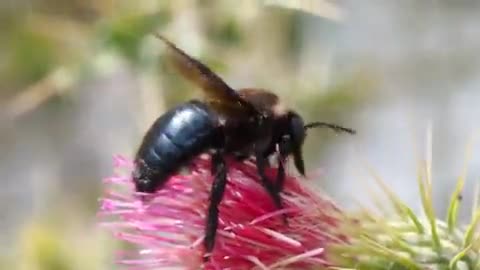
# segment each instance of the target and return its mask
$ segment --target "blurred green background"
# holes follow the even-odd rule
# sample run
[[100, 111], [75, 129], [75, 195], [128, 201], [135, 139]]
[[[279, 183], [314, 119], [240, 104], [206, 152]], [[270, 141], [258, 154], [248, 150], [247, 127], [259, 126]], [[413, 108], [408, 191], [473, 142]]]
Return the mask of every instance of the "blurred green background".
[[[360, 157], [367, 157], [403, 199], [416, 205], [414, 144], [424, 140], [425, 128], [432, 122], [434, 138], [434, 176], [439, 180], [436, 202], [444, 202], [463, 163], [464, 146], [472, 132], [479, 127], [480, 77], [480, 24], [477, 20], [479, 4], [473, 1], [403, 1], [399, 3], [379, 1], [275, 1], [245, 0], [241, 1], [183, 0], [176, 1], [70, 0], [7, 0], [0, 3], [0, 179], [0, 269], [116, 269], [113, 260], [118, 243], [95, 225], [98, 199], [102, 192], [101, 179], [112, 174], [112, 154], [132, 156], [143, 134], [155, 118], [171, 106], [199, 95], [190, 85], [172, 75], [162, 60], [162, 44], [150, 34], [155, 31], [162, 33], [186, 51], [208, 64], [234, 88], [255, 86], [270, 89], [310, 120], [333, 122], [358, 129], [358, 136], [336, 136], [331, 131], [319, 130], [310, 133], [305, 148], [307, 167], [312, 173], [311, 182], [320, 185], [345, 206], [356, 206], [353, 197], [368, 199], [371, 194], [362, 182], [369, 177], [360, 168]], [[469, 176], [479, 180], [480, 158], [473, 158]], [[444, 204], [439, 204], [438, 211], [444, 211]]]

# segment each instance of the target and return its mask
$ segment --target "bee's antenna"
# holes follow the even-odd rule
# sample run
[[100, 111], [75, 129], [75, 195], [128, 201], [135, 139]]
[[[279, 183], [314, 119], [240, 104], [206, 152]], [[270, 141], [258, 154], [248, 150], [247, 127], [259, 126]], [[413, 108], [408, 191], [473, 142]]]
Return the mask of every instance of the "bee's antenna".
[[352, 134], [356, 134], [356, 131], [352, 129], [329, 123], [319, 122], [313, 122], [306, 124], [304, 127], [305, 130], [312, 128], [325, 127], [332, 129], [337, 132], [344, 132]]

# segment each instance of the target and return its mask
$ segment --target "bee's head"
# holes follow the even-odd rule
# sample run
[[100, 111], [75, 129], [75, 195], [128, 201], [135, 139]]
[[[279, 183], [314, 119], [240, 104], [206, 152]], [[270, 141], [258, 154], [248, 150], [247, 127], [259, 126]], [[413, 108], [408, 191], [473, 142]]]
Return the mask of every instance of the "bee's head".
[[288, 122], [287, 135], [288, 139], [286, 152], [293, 155], [294, 164], [300, 174], [305, 175], [305, 169], [302, 151], [303, 144], [305, 140], [306, 136], [306, 131], [303, 119], [300, 115], [294, 112], [288, 112]]
[[346, 132], [352, 134], [357, 133], [352, 129], [346, 128], [333, 124], [321, 122], [313, 122], [305, 124], [303, 119], [300, 115], [292, 111], [288, 113], [288, 130], [287, 134], [289, 139], [287, 152], [288, 154], [292, 154], [293, 156], [295, 166], [300, 174], [305, 175], [305, 169], [303, 157], [302, 153], [302, 149], [305, 139], [307, 135], [307, 130], [311, 128], [326, 127], [332, 129], [337, 132]]

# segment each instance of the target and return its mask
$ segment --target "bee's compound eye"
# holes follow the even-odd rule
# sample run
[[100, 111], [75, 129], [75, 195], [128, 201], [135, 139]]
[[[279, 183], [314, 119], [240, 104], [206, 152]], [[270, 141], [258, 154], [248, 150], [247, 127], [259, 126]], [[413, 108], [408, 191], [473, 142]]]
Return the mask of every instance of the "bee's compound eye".
[[293, 114], [290, 119], [290, 132], [291, 138], [295, 145], [302, 145], [306, 135], [305, 132], [304, 126], [304, 122], [301, 117], [295, 114]]

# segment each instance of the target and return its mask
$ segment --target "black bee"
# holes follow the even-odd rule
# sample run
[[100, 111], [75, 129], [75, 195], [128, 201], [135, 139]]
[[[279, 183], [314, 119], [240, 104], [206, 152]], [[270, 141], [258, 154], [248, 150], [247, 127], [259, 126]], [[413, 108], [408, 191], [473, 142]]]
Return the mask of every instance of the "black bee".
[[[215, 176], [211, 191], [204, 244], [207, 253], [211, 252], [214, 246], [218, 222], [218, 207], [222, 199], [227, 181], [227, 167], [224, 159], [227, 154], [241, 159], [254, 158], [263, 185], [277, 207], [282, 208], [280, 193], [283, 187], [285, 172], [283, 162], [291, 155], [300, 174], [305, 175], [304, 162], [302, 156], [302, 146], [306, 136], [306, 129], [317, 127], [325, 127], [354, 134], [354, 130], [327, 123], [317, 122], [305, 124], [301, 116], [294, 111], [284, 107], [276, 95], [266, 90], [258, 89], [242, 89], [235, 91], [205, 65], [188, 55], [165, 38], [157, 34], [156, 36], [167, 45], [167, 55], [174, 67], [186, 78], [199, 87], [207, 97], [203, 100], [194, 100], [178, 105], [159, 117], [153, 124], [144, 137], [136, 155], [133, 176], [137, 192], [153, 193], [162, 187], [172, 174], [176, 172], [199, 154], [208, 152], [212, 154], [212, 163], [211, 172]], [[269, 157], [275, 153], [278, 161], [278, 174], [275, 182], [269, 180], [264, 173]]]

